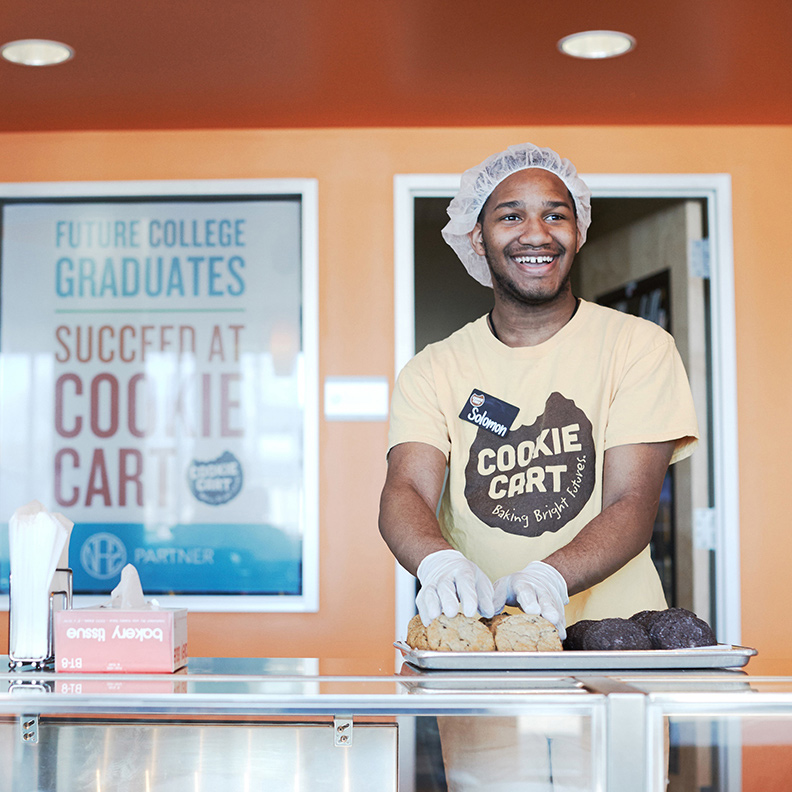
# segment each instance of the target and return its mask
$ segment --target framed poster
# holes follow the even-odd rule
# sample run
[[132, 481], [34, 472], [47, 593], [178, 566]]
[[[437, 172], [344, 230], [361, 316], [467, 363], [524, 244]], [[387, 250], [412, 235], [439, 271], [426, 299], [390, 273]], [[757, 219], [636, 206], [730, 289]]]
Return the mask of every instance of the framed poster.
[[[315, 180], [208, 181], [0, 185], [0, 521], [4, 526], [17, 508], [34, 499], [74, 521], [69, 553], [77, 605], [106, 601], [126, 562], [137, 568], [146, 597], [196, 610], [312, 611], [318, 608], [318, 549], [317, 189]], [[0, 596], [8, 593], [8, 530], [0, 538]]]

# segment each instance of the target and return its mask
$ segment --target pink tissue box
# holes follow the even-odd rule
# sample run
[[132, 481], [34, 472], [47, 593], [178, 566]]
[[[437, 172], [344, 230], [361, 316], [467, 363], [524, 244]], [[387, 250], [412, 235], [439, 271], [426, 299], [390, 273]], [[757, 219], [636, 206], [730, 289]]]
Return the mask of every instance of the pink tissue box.
[[170, 673], [187, 664], [187, 609], [135, 610], [124, 610], [109, 608], [78, 608], [55, 612], [55, 671], [70, 673]]

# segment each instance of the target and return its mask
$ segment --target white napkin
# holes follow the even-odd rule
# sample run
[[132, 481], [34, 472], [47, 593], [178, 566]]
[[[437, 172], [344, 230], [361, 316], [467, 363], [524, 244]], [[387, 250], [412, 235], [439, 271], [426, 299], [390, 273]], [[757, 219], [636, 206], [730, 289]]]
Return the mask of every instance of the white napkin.
[[159, 606], [156, 600], [146, 601], [142, 589], [137, 569], [131, 564], [126, 564], [122, 570], [119, 584], [112, 590], [110, 602], [103, 606], [125, 610], [148, 610], [157, 609]]
[[10, 628], [9, 655], [18, 660], [44, 660], [50, 655], [49, 636], [50, 607], [49, 602], [53, 577], [59, 565], [68, 566], [68, 543], [73, 523], [59, 513], [49, 513], [40, 502], [34, 500], [15, 511], [9, 521], [9, 538], [11, 585]]

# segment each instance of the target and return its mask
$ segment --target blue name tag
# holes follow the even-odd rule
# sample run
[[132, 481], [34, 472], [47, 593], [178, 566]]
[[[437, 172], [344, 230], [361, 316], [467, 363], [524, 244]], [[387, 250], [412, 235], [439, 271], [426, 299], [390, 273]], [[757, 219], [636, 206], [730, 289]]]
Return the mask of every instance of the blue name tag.
[[506, 437], [519, 411], [519, 408], [477, 389], [474, 389], [458, 417], [500, 437]]

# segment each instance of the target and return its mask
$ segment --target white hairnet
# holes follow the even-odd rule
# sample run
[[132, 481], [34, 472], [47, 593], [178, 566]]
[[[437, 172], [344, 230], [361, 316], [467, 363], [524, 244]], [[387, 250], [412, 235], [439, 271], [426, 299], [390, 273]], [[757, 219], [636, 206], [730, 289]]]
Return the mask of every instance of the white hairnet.
[[442, 231], [443, 238], [455, 251], [470, 275], [485, 286], [492, 286], [490, 271], [485, 258], [474, 251], [469, 236], [476, 224], [483, 205], [499, 183], [515, 172], [531, 168], [544, 169], [558, 176], [568, 188], [574, 200], [577, 218], [577, 227], [580, 246], [585, 242], [587, 230], [591, 220], [590, 189], [578, 176], [574, 165], [550, 149], [538, 147], [529, 143], [512, 145], [504, 151], [490, 156], [480, 164], [466, 171], [462, 177], [459, 191], [446, 209], [450, 219]]

